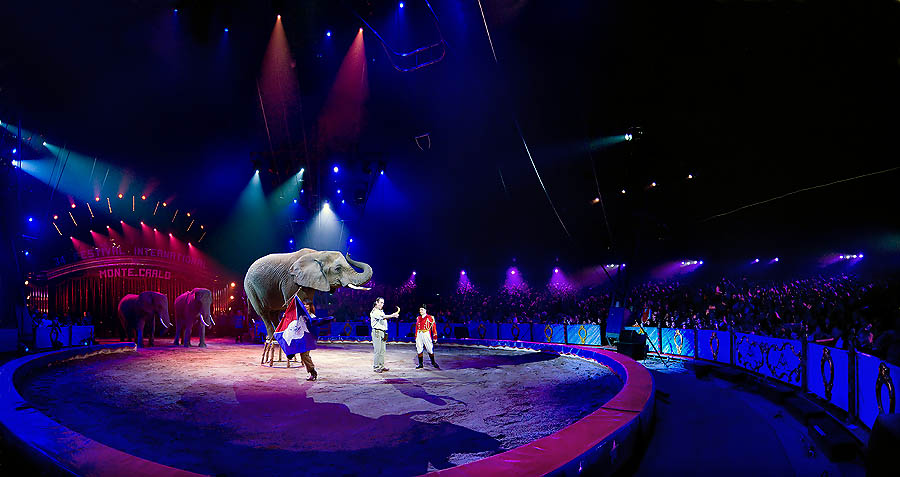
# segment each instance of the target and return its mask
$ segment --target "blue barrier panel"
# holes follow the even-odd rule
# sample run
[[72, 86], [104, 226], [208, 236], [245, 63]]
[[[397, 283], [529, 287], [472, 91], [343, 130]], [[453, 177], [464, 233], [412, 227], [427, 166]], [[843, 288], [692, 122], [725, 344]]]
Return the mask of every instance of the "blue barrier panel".
[[643, 327], [644, 332], [638, 327], [627, 327], [623, 329], [631, 330], [635, 331], [640, 334], [645, 334], [645, 331], [648, 339], [647, 347], [648, 353], [653, 353], [655, 349], [659, 350], [659, 329], [654, 327]]
[[447, 339], [453, 337], [453, 324], [449, 323], [436, 323], [436, 330], [440, 338]]
[[896, 391], [900, 381], [900, 368], [894, 365], [885, 362], [879, 358], [862, 353], [857, 353], [857, 390], [859, 409], [859, 419], [871, 429], [877, 416], [882, 413], [896, 413]]
[[663, 328], [662, 353], [692, 357], [694, 356], [694, 330], [686, 329], [675, 329]]
[[398, 322], [398, 331], [394, 338], [415, 338], [415, 322]]
[[801, 382], [803, 370], [803, 365], [801, 357], [802, 345], [801, 341], [779, 339], [741, 333], [735, 333], [735, 365], [748, 370], [791, 384], [799, 386]]
[[504, 323], [500, 325], [500, 335], [499, 339], [505, 340], [522, 341], [531, 341], [532, 339], [531, 323], [520, 323], [516, 324]]
[[468, 324], [470, 338], [477, 339], [485, 339], [494, 340], [498, 338], [497, 335], [498, 327], [496, 323], [484, 322], [474, 322]]
[[568, 341], [569, 344], [584, 345], [602, 345], [602, 335], [600, 325], [585, 324], [583, 325], [567, 325]]
[[698, 357], [702, 359], [724, 363], [730, 363], [730, 340], [731, 336], [729, 331], [711, 330], [699, 330], [697, 338]]
[[547, 324], [535, 323], [533, 326], [533, 340], [536, 342], [565, 343], [566, 335], [566, 325], [560, 324]]
[[808, 390], [823, 399], [848, 412], [848, 388], [849, 384], [848, 365], [848, 351], [823, 346], [813, 343], [808, 344], [807, 361]]

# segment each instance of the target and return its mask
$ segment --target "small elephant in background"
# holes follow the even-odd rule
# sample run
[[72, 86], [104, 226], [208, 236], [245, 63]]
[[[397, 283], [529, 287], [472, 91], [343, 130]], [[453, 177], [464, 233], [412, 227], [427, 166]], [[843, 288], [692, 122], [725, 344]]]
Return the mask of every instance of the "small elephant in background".
[[190, 340], [192, 329], [199, 317], [201, 323], [199, 335], [199, 347], [207, 347], [205, 340], [205, 328], [215, 324], [210, 311], [212, 300], [212, 294], [210, 290], [203, 288], [195, 288], [178, 296], [175, 300], [176, 329], [174, 345], [179, 345], [179, 338], [183, 347], [190, 347]]
[[164, 328], [172, 327], [168, 310], [168, 299], [164, 294], [147, 290], [138, 295], [128, 294], [121, 299], [117, 308], [119, 318], [127, 337], [131, 337], [132, 329], [136, 332], [135, 344], [139, 348], [143, 348], [143, 332], [145, 324], [149, 323], [151, 327], [149, 338], [149, 346], [154, 346], [155, 324], [155, 318], [158, 317]]

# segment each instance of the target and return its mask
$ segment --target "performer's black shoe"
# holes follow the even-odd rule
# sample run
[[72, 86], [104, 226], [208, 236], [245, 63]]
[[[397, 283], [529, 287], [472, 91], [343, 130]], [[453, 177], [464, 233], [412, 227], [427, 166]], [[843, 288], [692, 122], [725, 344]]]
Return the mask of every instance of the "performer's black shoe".
[[416, 367], [416, 369], [422, 369], [423, 367], [423, 358], [422, 356], [418, 356], [418, 363]]
[[314, 370], [312, 370], [309, 377], [308, 376], [307, 381], [316, 381], [317, 379], [317, 372]]
[[434, 357], [433, 353], [430, 357], [431, 364], [432, 364], [434, 368], [439, 369], [440, 369], [439, 365], [436, 362], [434, 358]]

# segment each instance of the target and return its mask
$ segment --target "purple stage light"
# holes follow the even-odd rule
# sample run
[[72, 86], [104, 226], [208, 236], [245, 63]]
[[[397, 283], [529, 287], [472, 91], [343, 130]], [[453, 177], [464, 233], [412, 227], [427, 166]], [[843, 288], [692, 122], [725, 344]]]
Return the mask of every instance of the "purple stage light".
[[513, 275], [517, 274], [516, 273], [515, 269], [514, 271], [513, 269], [510, 273]]
[[332, 36], [332, 32], [330, 31], [326, 31], [326, 37], [330, 37]]
[[779, 258], [777, 257], [773, 260], [776, 262], [780, 261], [779, 260]]
[[759, 263], [760, 259], [756, 258], [753, 263]]
[[557, 274], [559, 273], [559, 269], [558, 268], [554, 268], [554, 273]]
[[336, 164], [333, 168], [333, 172], [336, 173], [340, 172], [339, 171], [339, 168]]
[[839, 257], [840, 259], [844, 259], [844, 255], [840, 255]]
[[858, 256], [858, 258], [863, 258], [863, 254], [861, 252]]
[[412, 271], [412, 275], [416, 275], [416, 271], [414, 271], [416, 270]]
[[462, 270], [461, 273], [461, 275], [466, 275], [466, 271], [464, 270]]
[[701, 265], [704, 263], [701, 259], [701, 261], [699, 261], [700, 266]]

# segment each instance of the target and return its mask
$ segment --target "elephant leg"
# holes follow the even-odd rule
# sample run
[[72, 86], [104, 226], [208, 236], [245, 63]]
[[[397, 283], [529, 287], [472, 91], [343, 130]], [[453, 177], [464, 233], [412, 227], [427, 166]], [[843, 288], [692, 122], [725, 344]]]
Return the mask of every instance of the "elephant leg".
[[154, 316], [154, 319], [151, 319], [151, 323], [149, 339], [149, 346], [152, 347], [154, 346], [155, 326], [156, 320]]
[[277, 318], [277, 312], [271, 313], [266, 317], [262, 319], [266, 327], [267, 333], [267, 339], [270, 340], [274, 338], [275, 327], [274, 323]]
[[143, 328], [142, 323], [139, 323], [135, 328], [135, 340], [137, 348], [143, 348]]
[[174, 345], [177, 346], [179, 345], [179, 341], [181, 334], [181, 327], [182, 327], [180, 319], [176, 318], [175, 322], [175, 328], [176, 328], [175, 332]]
[[206, 348], [207, 346], [205, 340], [205, 332], [206, 326], [202, 323], [201, 319], [200, 326], [200, 338], [199, 347], [201, 347]]
[[182, 334], [182, 345], [185, 347], [190, 347], [190, 336], [192, 327], [190, 323], [185, 323], [183, 327]]

